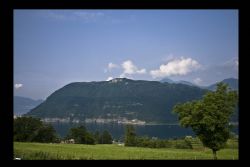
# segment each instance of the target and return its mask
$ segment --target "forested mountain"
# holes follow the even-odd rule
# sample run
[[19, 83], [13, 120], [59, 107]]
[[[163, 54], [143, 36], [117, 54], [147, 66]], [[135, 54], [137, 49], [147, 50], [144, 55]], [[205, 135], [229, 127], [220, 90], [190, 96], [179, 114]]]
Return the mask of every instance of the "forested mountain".
[[79, 82], [71, 83], [56, 91], [47, 98], [45, 102], [33, 109], [27, 115], [35, 117], [46, 118], [56, 118], [73, 120], [78, 121], [86, 121], [93, 118], [106, 119], [110, 120], [115, 119], [119, 121], [124, 119], [131, 120], [135, 119], [148, 122], [177, 122], [176, 115], [172, 115], [172, 108], [175, 104], [197, 99], [201, 98], [207, 90], [192, 86], [181, 84], [172, 84], [155, 81], [132, 80], [124, 78], [117, 78], [109, 81], [91, 82]]

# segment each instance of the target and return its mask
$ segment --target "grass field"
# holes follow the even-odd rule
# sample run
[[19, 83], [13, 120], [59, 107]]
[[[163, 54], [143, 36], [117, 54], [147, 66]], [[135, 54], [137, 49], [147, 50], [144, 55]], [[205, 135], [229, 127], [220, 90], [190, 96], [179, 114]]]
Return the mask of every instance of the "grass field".
[[[30, 143], [14, 142], [14, 158], [29, 159], [115, 159], [149, 159], [187, 159], [191, 160], [200, 159], [212, 159], [212, 153], [210, 149], [198, 149], [200, 150], [192, 149], [178, 149], [170, 148], [154, 149], [150, 148], [128, 147], [120, 146], [115, 144], [105, 145], [95, 145], [73, 144], [50, 144], [34, 143]], [[229, 148], [218, 151], [218, 159], [238, 159], [238, 148]]]

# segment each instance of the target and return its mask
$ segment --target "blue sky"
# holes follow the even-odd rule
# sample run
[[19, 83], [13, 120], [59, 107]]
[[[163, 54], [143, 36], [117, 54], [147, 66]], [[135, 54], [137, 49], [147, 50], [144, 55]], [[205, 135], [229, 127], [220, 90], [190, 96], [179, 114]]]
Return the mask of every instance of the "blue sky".
[[18, 95], [38, 99], [44, 99], [52, 93], [63, 86], [71, 82], [92, 81], [100, 81], [120, 77], [124, 77], [133, 79], [154, 80], [160, 80], [167, 77], [173, 80], [186, 80], [201, 85], [208, 85], [230, 77], [238, 78], [238, 10], [14, 10], [14, 95]]

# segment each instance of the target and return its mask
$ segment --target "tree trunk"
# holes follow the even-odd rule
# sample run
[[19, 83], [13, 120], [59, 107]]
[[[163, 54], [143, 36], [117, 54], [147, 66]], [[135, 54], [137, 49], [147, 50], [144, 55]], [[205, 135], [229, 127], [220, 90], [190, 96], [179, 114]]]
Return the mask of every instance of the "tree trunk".
[[216, 150], [213, 150], [213, 154], [214, 160], [217, 160]]

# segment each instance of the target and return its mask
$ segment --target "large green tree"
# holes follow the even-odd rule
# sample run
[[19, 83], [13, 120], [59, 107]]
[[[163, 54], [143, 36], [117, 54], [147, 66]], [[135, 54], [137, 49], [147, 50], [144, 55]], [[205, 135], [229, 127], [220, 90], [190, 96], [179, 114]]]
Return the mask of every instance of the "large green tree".
[[217, 90], [213, 92], [209, 92], [204, 95], [203, 99], [182, 104], [178, 104], [174, 107], [173, 111], [178, 114], [178, 117], [181, 125], [185, 127], [191, 127], [192, 129], [202, 142], [204, 146], [205, 146], [213, 150], [214, 159], [218, 159], [217, 158], [216, 152], [225, 146], [227, 141], [230, 136], [230, 130], [231, 130], [229, 122], [231, 116], [235, 110], [237, 103], [238, 99], [238, 95], [236, 91], [231, 91], [226, 84], [220, 83], [217, 86]]

